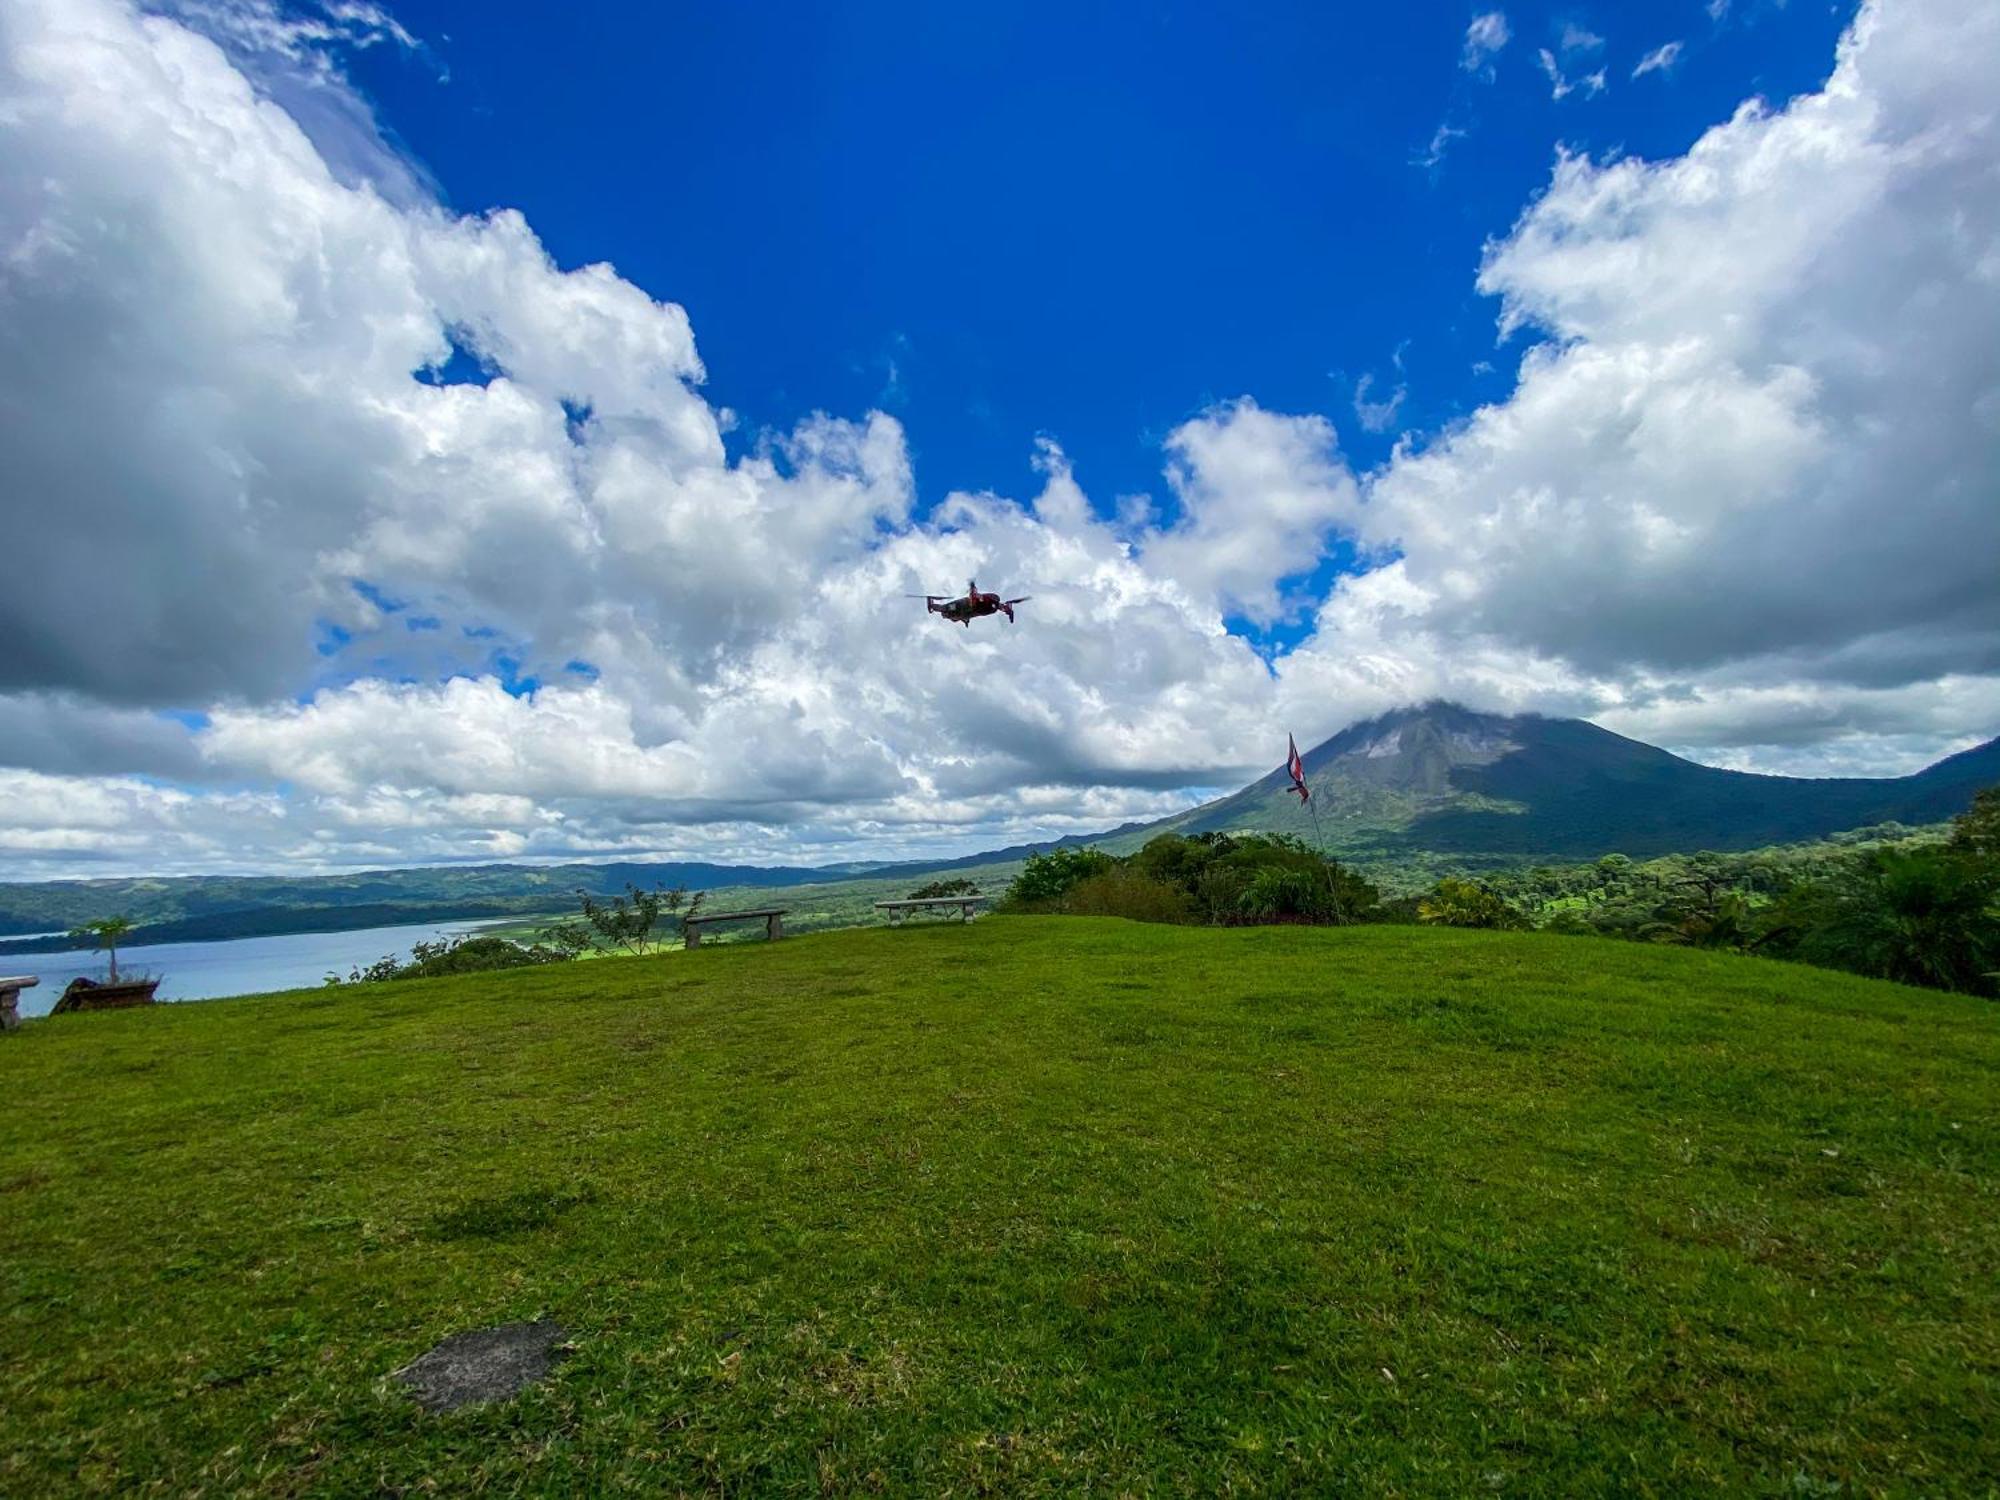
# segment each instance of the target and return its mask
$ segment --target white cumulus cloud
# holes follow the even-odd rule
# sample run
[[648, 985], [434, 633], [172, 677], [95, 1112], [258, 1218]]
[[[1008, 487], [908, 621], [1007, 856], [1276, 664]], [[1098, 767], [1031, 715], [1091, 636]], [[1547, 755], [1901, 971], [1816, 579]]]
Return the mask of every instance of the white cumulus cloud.
[[1493, 58], [1511, 41], [1511, 31], [1504, 12], [1495, 10], [1476, 15], [1469, 24], [1465, 33], [1461, 55], [1461, 67], [1468, 72], [1490, 70]]
[[1606, 70], [1601, 68], [1589, 74], [1574, 78], [1566, 75], [1553, 52], [1542, 47], [1538, 52], [1538, 63], [1551, 85], [1551, 97], [1559, 101], [1581, 89], [1587, 97], [1596, 97], [1608, 87]]
[[1610, 706], [1685, 697], [1749, 707], [1771, 692], [1816, 703], [1824, 726], [1851, 704], [1945, 682], [1960, 744], [2000, 720], [2000, 283], [2000, 124], [1984, 90], [2000, 50], [2000, 13], [1966, 0], [1863, 8], [1826, 88], [1775, 112], [1752, 102], [1671, 161], [1561, 157], [1548, 188], [1486, 256], [1479, 285], [1501, 300], [1502, 333], [1534, 332], [1512, 396], [1399, 456], [1367, 485], [1362, 536], [1399, 557], [1385, 573], [1342, 583], [1325, 611], [1320, 641], [1385, 634], [1505, 647], [1524, 695], [1566, 683]]
[[1681, 41], [1675, 40], [1666, 43], [1646, 53], [1635, 67], [1630, 76], [1635, 79], [1652, 72], [1671, 70], [1683, 51], [1684, 45]]
[[[903, 427], [883, 412], [824, 414], [730, 447], [686, 313], [602, 265], [558, 266], [520, 214], [453, 215], [387, 155], [371, 115], [316, 48], [416, 44], [371, 6], [329, 6], [302, 24], [265, 5], [216, 1], [145, 15], [119, 0], [0, 0], [0, 503], [12, 551], [0, 625], [0, 852], [15, 875], [665, 853], [760, 862], [962, 850], [1158, 815], [1270, 765], [1276, 725], [1310, 737], [1412, 697], [1578, 712], [1724, 763], [1902, 771], [2000, 724], [2000, 149], [1990, 97], [2000, 18], [1968, 0], [1865, 6], [1825, 88], [1775, 111], [1753, 102], [1668, 161], [1569, 156], [1477, 270], [1507, 338], [1528, 339], [1512, 394], [1355, 477], [1328, 419], [1237, 399], [1191, 415], [1163, 441], [1164, 490], [1103, 515], [1053, 439], [1034, 452], [1034, 494], [954, 493], [926, 511]], [[1016, 626], [946, 627], [905, 597], [980, 583], [1035, 597]], [[1229, 622], [1274, 627], [1307, 611], [1308, 635], [1263, 657]], [[1358, 547], [1364, 571], [1306, 593], [1336, 543]], [[1509, 35], [1497, 10], [1467, 32], [1483, 67]], [[1370, 387], [1354, 392], [1364, 426], [1398, 416]], [[486, 383], [436, 383], [470, 358]]]

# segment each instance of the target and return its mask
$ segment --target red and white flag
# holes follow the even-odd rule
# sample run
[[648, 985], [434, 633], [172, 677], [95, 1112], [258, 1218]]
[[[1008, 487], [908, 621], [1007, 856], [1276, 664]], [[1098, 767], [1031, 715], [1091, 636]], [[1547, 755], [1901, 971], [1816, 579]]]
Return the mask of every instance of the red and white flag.
[[1288, 734], [1288, 751], [1287, 770], [1293, 784], [1287, 789], [1288, 793], [1296, 793], [1301, 799], [1302, 807], [1310, 801], [1310, 793], [1303, 776], [1303, 762], [1293, 737]]

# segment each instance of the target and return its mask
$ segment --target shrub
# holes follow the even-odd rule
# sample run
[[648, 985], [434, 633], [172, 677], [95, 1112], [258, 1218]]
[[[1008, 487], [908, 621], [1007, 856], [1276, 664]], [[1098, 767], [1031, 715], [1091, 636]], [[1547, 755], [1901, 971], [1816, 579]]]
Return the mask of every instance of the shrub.
[[[510, 969], [568, 960], [575, 955], [541, 943], [527, 947], [497, 936], [461, 935], [414, 944], [407, 963], [392, 955], [351, 970], [346, 983], [368, 983]], [[337, 974], [327, 974], [326, 984], [342, 983]]]
[[1163, 835], [1149, 842], [1129, 861], [1136, 873], [1183, 890], [1200, 919], [1232, 924], [1248, 921], [1304, 921], [1334, 924], [1379, 918], [1381, 897], [1377, 887], [1297, 838], [1281, 835], [1208, 833], [1193, 836]]
[[1186, 923], [1194, 920], [1194, 905], [1187, 893], [1175, 886], [1123, 866], [1079, 881], [1062, 900], [1062, 911], [1072, 915], [1107, 916], [1157, 923]]
[[1419, 902], [1418, 913], [1421, 922], [1464, 928], [1519, 929], [1528, 926], [1526, 919], [1496, 893], [1471, 881], [1447, 877]]
[[1993, 996], [1996, 970], [2000, 970], [2000, 920], [1992, 909], [2000, 888], [2000, 874], [1980, 861], [1945, 852], [1875, 850], [1839, 877], [1799, 888], [1779, 901], [1770, 918], [1769, 949], [1811, 963], [1917, 985]]
[[1111, 856], [1093, 848], [1069, 846], [1031, 855], [1009, 889], [1004, 904], [1014, 910], [1051, 909], [1074, 887], [1091, 876], [1105, 874], [1118, 864]]
[[1305, 870], [1270, 866], [1256, 871], [1238, 898], [1237, 907], [1243, 915], [1262, 920], [1327, 920], [1334, 915], [1334, 896], [1326, 881]]
[[1131, 858], [1131, 864], [1145, 875], [1191, 891], [1203, 873], [1212, 867], [1218, 856], [1234, 847], [1236, 840], [1229, 835], [1211, 833], [1191, 837], [1169, 834], [1159, 836], [1151, 840]]
[[1371, 883], [1297, 838], [1281, 835], [1258, 835], [1234, 838], [1216, 852], [1201, 882], [1214, 920], [1296, 920], [1335, 924], [1372, 919], [1379, 913], [1380, 891]]
[[113, 984], [118, 984], [117, 945], [129, 937], [136, 926], [130, 918], [121, 915], [87, 922], [69, 931], [68, 936], [72, 941], [90, 941], [95, 948], [108, 953], [108, 981]]
[[[697, 892], [690, 899], [684, 887], [642, 889], [628, 882], [625, 895], [601, 900], [586, 891], [578, 891], [581, 917], [542, 929], [540, 947], [545, 945], [562, 957], [578, 957], [587, 949], [603, 954], [622, 953], [635, 956], [657, 951], [673, 936], [685, 930], [685, 921], [699, 913], [707, 893]], [[668, 919], [668, 933], [656, 932], [663, 918]]]
[[1953, 820], [1949, 846], [1954, 853], [1979, 860], [2000, 862], [2000, 785], [1982, 790], [1976, 795], [1968, 809]]
[[975, 882], [963, 879], [933, 881], [910, 892], [907, 899], [913, 900], [944, 899], [961, 896], [974, 896], [980, 894]]

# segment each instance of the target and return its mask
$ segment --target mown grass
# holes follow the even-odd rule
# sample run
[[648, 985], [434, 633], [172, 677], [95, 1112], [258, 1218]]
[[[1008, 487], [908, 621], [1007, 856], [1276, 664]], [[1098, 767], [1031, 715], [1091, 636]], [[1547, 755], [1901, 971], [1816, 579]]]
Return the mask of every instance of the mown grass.
[[[1080, 919], [993, 919], [962, 927], [853, 931], [676, 956], [55, 1019], [0, 1044], [0, 1494], [546, 1494], [1993, 1494], [2000, 1470], [2000, 1012], [1989, 1004], [1753, 960], [1569, 939], [1397, 928], [1202, 930]], [[427, 1418], [384, 1376], [453, 1331], [540, 1316], [559, 1320], [576, 1346], [549, 1382], [513, 1402]]]
[[[912, 891], [938, 879], [967, 879], [995, 901], [1003, 895], [1023, 866], [1016, 860], [929, 873], [900, 873], [891, 877], [860, 877], [790, 886], [726, 886], [703, 891], [703, 910], [711, 913], [775, 907], [785, 908], [784, 929], [792, 935], [882, 923], [884, 917], [873, 903], [907, 897]], [[532, 944], [551, 923], [575, 921], [577, 914], [573, 907], [537, 916], [526, 916], [484, 925], [481, 931]], [[744, 923], [710, 928], [703, 936], [703, 945], [765, 939], [761, 923]], [[679, 926], [675, 917], [662, 917], [656, 934], [666, 946], [679, 947]], [[956, 912], [930, 912], [908, 918], [912, 922], [959, 920]]]

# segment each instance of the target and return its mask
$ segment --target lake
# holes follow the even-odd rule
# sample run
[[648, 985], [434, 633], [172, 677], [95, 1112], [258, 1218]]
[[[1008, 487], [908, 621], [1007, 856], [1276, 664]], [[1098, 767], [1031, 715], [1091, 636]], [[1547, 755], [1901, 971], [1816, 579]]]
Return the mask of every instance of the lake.
[[[489, 920], [416, 924], [326, 933], [302, 933], [228, 940], [147, 945], [120, 950], [120, 973], [163, 975], [156, 997], [164, 1001], [198, 1000], [261, 992], [318, 986], [329, 971], [345, 976], [351, 969], [392, 953], [406, 957], [414, 943], [492, 925]], [[103, 978], [104, 954], [73, 952], [0, 956], [0, 974], [40, 976], [41, 986], [20, 993], [20, 1015], [45, 1016], [72, 978], [82, 975]]]

